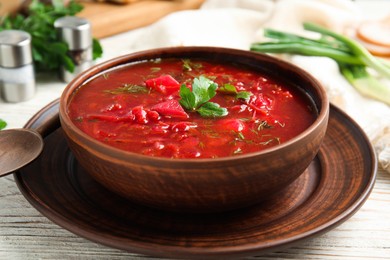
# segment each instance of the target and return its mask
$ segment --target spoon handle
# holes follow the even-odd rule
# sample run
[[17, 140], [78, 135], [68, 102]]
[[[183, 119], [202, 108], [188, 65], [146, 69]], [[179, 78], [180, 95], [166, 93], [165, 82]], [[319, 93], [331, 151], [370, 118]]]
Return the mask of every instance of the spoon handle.
[[49, 118], [46, 119], [41, 122], [41, 125], [34, 129], [35, 130], [44, 138], [55, 130], [60, 127], [60, 122], [58, 110], [54, 115]]
[[24, 127], [25, 128], [33, 129], [37, 132], [44, 138], [55, 130], [60, 127], [59, 112], [59, 99], [57, 99], [43, 109], [39, 112], [32, 118], [28, 121]]

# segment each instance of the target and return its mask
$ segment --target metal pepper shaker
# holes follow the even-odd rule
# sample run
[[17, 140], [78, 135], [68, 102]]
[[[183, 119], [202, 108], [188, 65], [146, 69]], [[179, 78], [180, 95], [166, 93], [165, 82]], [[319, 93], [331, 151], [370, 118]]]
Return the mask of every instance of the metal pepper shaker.
[[91, 27], [89, 21], [85, 19], [77, 17], [71, 16], [67, 16], [59, 18], [55, 21], [54, 25], [57, 30], [59, 34], [60, 39], [67, 43], [69, 48], [69, 55], [75, 64], [75, 68], [74, 72], [69, 72], [63, 67], [60, 72], [62, 80], [66, 82], [70, 82], [73, 78], [83, 71], [89, 68], [92, 64], [93, 57], [92, 48], [92, 38]]
[[0, 32], [0, 83], [1, 95], [4, 101], [9, 102], [18, 102], [25, 101], [33, 97], [36, 91], [35, 79], [31, 46], [31, 37], [29, 33], [18, 30], [5, 30]]

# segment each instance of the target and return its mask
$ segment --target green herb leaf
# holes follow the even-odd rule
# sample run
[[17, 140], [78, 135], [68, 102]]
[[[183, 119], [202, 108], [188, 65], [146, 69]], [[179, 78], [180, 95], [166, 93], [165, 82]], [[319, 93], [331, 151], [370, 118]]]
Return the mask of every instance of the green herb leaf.
[[98, 58], [102, 57], [103, 51], [103, 49], [99, 41], [95, 38], [93, 38], [93, 58], [94, 60]]
[[237, 91], [234, 85], [229, 84], [225, 84], [217, 90], [219, 91], [219, 92], [227, 94], [237, 94]]
[[243, 152], [241, 148], [239, 146], [237, 149], [233, 151], [233, 154], [242, 154]]
[[236, 95], [236, 98], [239, 99], [243, 99], [247, 102], [252, 94], [253, 93], [246, 91], [240, 91], [238, 92], [234, 85], [230, 84], [224, 84], [222, 87], [218, 88], [218, 92], [224, 93], [225, 94], [229, 94]]
[[180, 94], [181, 98], [179, 101], [180, 104], [186, 109], [191, 110], [195, 110], [196, 108], [196, 99], [194, 94], [187, 86], [183, 84], [180, 88]]
[[157, 72], [161, 70], [161, 67], [153, 67], [150, 69], [152, 73]]
[[208, 101], [216, 95], [216, 91], [218, 87], [216, 83], [209, 79], [203, 76], [198, 77], [193, 79], [192, 90], [183, 84], [180, 89], [180, 95], [181, 99], [179, 101], [182, 106], [186, 109], [192, 111], [197, 111], [201, 116], [206, 117], [217, 117], [226, 116], [228, 113], [227, 109], [219, 106], [221, 105]]
[[203, 76], [198, 77], [200, 78], [196, 78], [193, 80], [192, 89], [192, 93], [194, 94], [195, 98], [195, 107], [199, 107], [200, 106], [208, 101], [216, 95], [216, 88], [217, 90], [218, 86], [216, 83], [209, 79]]
[[138, 85], [130, 84], [125, 84], [121, 87], [119, 87], [115, 89], [109, 90], [105, 90], [104, 92], [112, 94], [118, 94], [129, 93], [133, 94], [142, 93], [148, 93], [149, 91], [149, 89], [147, 87]]
[[62, 63], [65, 69], [71, 72], [74, 72], [75, 66], [75, 65], [72, 60], [71, 58], [66, 55], [62, 55], [61, 57]]
[[219, 104], [212, 102], [206, 102], [208, 103], [204, 103], [197, 111], [202, 117], [219, 117], [226, 116], [228, 113], [227, 109], [222, 107], [221, 108]]
[[200, 63], [193, 62], [189, 59], [184, 59], [182, 60], [183, 64], [183, 71], [191, 71], [195, 69], [195, 70], [201, 68], [202, 66], [202, 64]]
[[248, 101], [252, 95], [252, 93], [247, 91], [241, 91], [237, 93], [236, 98], [239, 99], [245, 99], [243, 100]]
[[185, 59], [181, 61], [183, 61], [183, 70], [186, 71], [192, 71], [192, 67], [191, 66], [190, 61], [189, 59]]
[[0, 119], [0, 130], [4, 129], [7, 125], [7, 124], [4, 120]]
[[258, 124], [257, 126], [257, 130], [260, 131], [266, 129], [272, 128], [272, 126], [265, 120], [256, 122]]

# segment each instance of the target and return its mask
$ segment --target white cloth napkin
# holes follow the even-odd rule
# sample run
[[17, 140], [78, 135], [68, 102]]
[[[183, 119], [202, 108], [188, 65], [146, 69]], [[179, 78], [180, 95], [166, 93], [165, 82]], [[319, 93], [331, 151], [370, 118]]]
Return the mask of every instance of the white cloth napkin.
[[[178, 46], [215, 46], [228, 47], [248, 50], [251, 43], [263, 40], [262, 29], [268, 27], [296, 33], [303, 33], [302, 21], [311, 21], [341, 33], [345, 32], [364, 19], [354, 2], [347, 0], [281, 0], [277, 1], [267, 0], [233, 0], [229, 1], [211, 0], [206, 0], [200, 10], [182, 11], [170, 14], [152, 25], [118, 36], [124, 38], [122, 42], [115, 37], [103, 42], [107, 57], [115, 56], [129, 52], [159, 47]], [[303, 68], [319, 80], [325, 86], [331, 102], [349, 114], [364, 130], [376, 149], [380, 166], [390, 173], [390, 107], [382, 103], [363, 97], [340, 75], [336, 63], [327, 58], [313, 57], [306, 57], [295, 55], [282, 55], [282, 57]], [[390, 80], [385, 83], [390, 86]], [[125, 41], [127, 46], [123, 47]], [[118, 43], [122, 45], [119, 49]]]

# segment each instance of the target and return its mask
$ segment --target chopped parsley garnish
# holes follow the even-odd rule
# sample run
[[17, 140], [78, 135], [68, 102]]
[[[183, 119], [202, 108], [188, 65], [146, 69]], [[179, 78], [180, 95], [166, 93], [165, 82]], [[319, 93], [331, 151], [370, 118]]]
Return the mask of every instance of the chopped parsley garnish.
[[260, 131], [264, 129], [272, 128], [272, 126], [266, 121], [265, 120], [257, 122], [258, 126], [257, 125], [257, 130]]
[[270, 138], [269, 140], [262, 142], [261, 142], [258, 144], [264, 145], [268, 145], [274, 142], [277, 142], [275, 143], [280, 144], [281, 142], [279, 137], [273, 137], [275, 138]]
[[180, 104], [186, 109], [190, 111], [195, 111], [199, 113], [203, 117], [222, 117], [227, 115], [228, 113], [227, 109], [222, 107], [218, 104], [213, 102], [208, 101], [216, 95], [216, 91], [218, 87], [218, 84], [211, 80], [203, 76], [194, 79], [192, 85], [192, 90], [184, 84], [180, 86]]
[[225, 84], [219, 88], [218, 91], [222, 93], [231, 94], [237, 94], [237, 91], [234, 85], [230, 84]]
[[252, 94], [253, 93], [245, 91], [241, 91], [237, 93], [236, 98], [238, 99], [242, 99], [246, 101], [249, 101], [249, 99]]
[[219, 91], [219, 92], [232, 95], [235, 95], [237, 99], [242, 99], [246, 101], [248, 101], [252, 93], [247, 91], [237, 91], [236, 87], [234, 85], [230, 84], [226, 83], [228, 84], [225, 84], [217, 90]]
[[183, 64], [183, 71], [190, 71], [202, 68], [202, 64], [200, 63], [193, 62], [189, 59], [184, 59], [182, 60]]
[[152, 74], [153, 72], [157, 72], [161, 70], [161, 68], [159, 67], [152, 67], [151, 70]]
[[275, 121], [275, 123], [276, 123], [282, 127], [285, 127], [285, 123], [283, 123], [279, 121]]
[[147, 87], [139, 85], [129, 84], [125, 84], [121, 87], [119, 87], [115, 89], [109, 90], [105, 90], [104, 92], [112, 94], [117, 94], [130, 93], [134, 94], [141, 93], [147, 93], [150, 91]]
[[237, 149], [233, 151], [233, 154], [242, 154], [243, 152], [241, 148], [239, 146]]

